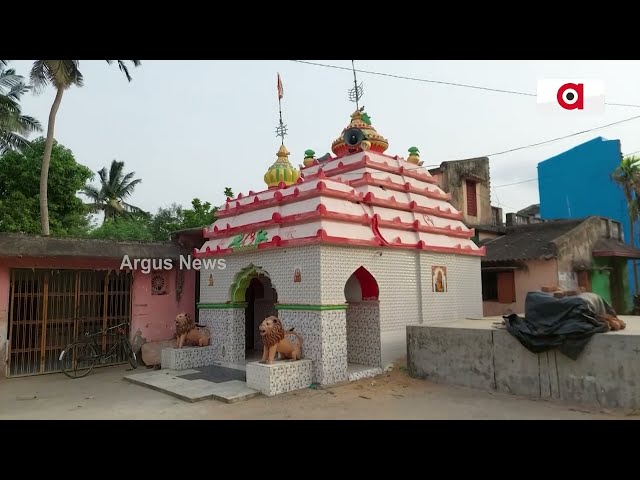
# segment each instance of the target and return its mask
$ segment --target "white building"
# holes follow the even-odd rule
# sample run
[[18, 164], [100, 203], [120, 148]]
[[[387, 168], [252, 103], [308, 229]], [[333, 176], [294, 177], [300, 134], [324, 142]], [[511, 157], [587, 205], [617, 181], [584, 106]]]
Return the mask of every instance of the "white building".
[[411, 148], [408, 160], [384, 154], [389, 142], [376, 132], [365, 112], [356, 111], [338, 139], [332, 143], [333, 157], [317, 160], [309, 150], [300, 171], [291, 165], [284, 144], [278, 152], [277, 159], [264, 176], [269, 189], [229, 199], [212, 226], [204, 230], [205, 244], [194, 252], [195, 257], [225, 258], [226, 269], [201, 270], [199, 321], [213, 330], [215, 356], [219, 361], [236, 362], [260, 358], [252, 351], [261, 349], [257, 327], [266, 315], [277, 314], [287, 330], [292, 327], [304, 337], [303, 357], [313, 361], [313, 382], [329, 384], [378, 373], [381, 367], [405, 354], [405, 326], [482, 315], [480, 261], [485, 252], [470, 239], [475, 234], [462, 223], [462, 214], [450, 205], [449, 198], [426, 169], [422, 168], [417, 149]]

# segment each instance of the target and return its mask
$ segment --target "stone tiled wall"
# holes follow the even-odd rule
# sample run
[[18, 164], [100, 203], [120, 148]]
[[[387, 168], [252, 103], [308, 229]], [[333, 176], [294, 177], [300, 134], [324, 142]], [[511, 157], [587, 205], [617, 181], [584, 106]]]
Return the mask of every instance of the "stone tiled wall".
[[271, 396], [295, 390], [307, 388], [312, 384], [312, 361], [305, 359], [295, 361], [276, 361], [275, 363], [268, 365], [255, 362], [248, 363], [246, 367], [246, 379], [248, 387], [259, 391], [267, 396]]
[[[423, 303], [423, 323], [453, 320], [467, 317], [482, 316], [481, 257], [462, 256], [434, 254], [423, 254], [421, 260]], [[447, 266], [447, 292], [433, 292], [432, 283], [432, 266]]]
[[212, 335], [211, 344], [213, 348], [213, 355], [215, 359], [233, 363], [244, 361], [245, 357], [245, 312], [244, 308], [217, 308], [213, 309], [199, 309], [199, 323], [208, 327]]
[[[322, 246], [321, 255], [321, 269], [323, 277], [321, 297], [322, 304], [336, 304], [345, 302], [344, 288], [349, 278], [358, 267], [363, 266], [372, 274], [378, 283], [379, 290], [381, 330], [384, 332], [402, 329], [407, 325], [457, 319], [463, 316], [471, 316], [482, 315], [482, 301], [480, 268], [481, 258], [458, 255], [429, 253], [408, 250], [362, 249], [332, 246]], [[433, 266], [447, 266], [447, 292], [436, 293], [432, 291], [431, 272]]]
[[166, 348], [161, 351], [161, 369], [182, 370], [206, 366], [214, 364], [215, 356], [215, 348], [212, 346], [204, 347], [184, 347], [180, 349], [174, 348]]
[[[381, 328], [382, 332], [402, 329], [407, 325], [457, 319], [461, 317], [482, 315], [482, 296], [481, 292], [480, 257], [401, 250], [312, 245], [304, 247], [246, 252], [226, 257], [226, 269], [203, 270], [201, 276], [201, 303], [222, 303], [230, 300], [229, 289], [235, 274], [252, 263], [266, 270], [278, 295], [279, 304], [345, 304], [344, 290], [348, 279], [359, 266], [365, 267], [377, 280], [380, 291], [380, 308]], [[447, 292], [432, 292], [431, 266], [447, 266]], [[298, 283], [293, 281], [295, 268], [301, 269], [302, 281]], [[215, 285], [209, 286], [209, 274], [213, 274]]]
[[364, 365], [377, 367], [381, 366], [381, 356], [380, 325], [379, 307], [378, 302], [369, 302], [365, 301], [360, 303], [350, 303], [346, 313], [347, 345], [347, 352], [348, 362]]
[[[320, 246], [316, 245], [302, 247], [292, 248], [282, 248], [244, 252], [225, 257], [226, 269], [201, 270], [200, 302], [207, 303], [223, 303], [230, 300], [230, 294], [229, 290], [235, 275], [242, 269], [252, 264], [260, 267], [267, 272], [278, 295], [278, 302], [288, 304], [320, 304]], [[301, 273], [301, 282], [294, 282], [294, 273], [297, 267]], [[209, 286], [209, 275], [213, 275], [213, 286]]]
[[[322, 304], [337, 304], [345, 301], [344, 289], [350, 276], [362, 265], [375, 277], [379, 288], [381, 344], [382, 363], [393, 361], [406, 353], [406, 336], [404, 332], [407, 325], [431, 323], [473, 316], [482, 316], [482, 303], [480, 257], [431, 253], [406, 250], [372, 249], [361, 249], [333, 246], [322, 246], [320, 259], [323, 278], [321, 296]], [[432, 266], [447, 266], [447, 292], [433, 292], [431, 276]]]
[[[345, 287], [350, 276], [362, 265], [376, 278], [379, 289], [379, 319], [380, 337], [375, 339], [369, 328], [368, 333], [356, 334], [354, 329], [347, 335], [347, 315], [344, 310], [304, 311], [281, 310], [277, 312], [287, 328], [294, 326], [305, 338], [303, 356], [314, 360], [314, 381], [321, 383], [332, 383], [346, 378], [347, 336], [356, 339], [352, 343], [364, 345], [357, 337], [368, 338], [374, 343], [367, 346], [367, 354], [353, 350], [349, 361], [374, 363], [373, 356], [382, 358], [375, 366], [385, 362], [388, 357], [405, 351], [404, 329], [408, 325], [430, 323], [482, 315], [480, 257], [401, 250], [312, 245], [304, 247], [245, 252], [226, 257], [226, 269], [203, 270], [201, 276], [201, 303], [223, 303], [230, 300], [229, 289], [237, 272], [251, 264], [261, 267], [267, 272], [278, 295], [278, 304], [345, 305]], [[236, 361], [244, 359], [244, 309], [233, 310], [236, 319], [233, 325], [225, 310], [214, 310], [201, 311], [201, 323], [214, 320], [219, 323], [212, 326], [214, 337], [224, 338], [224, 354], [220, 351], [221, 359]], [[432, 266], [443, 266], [447, 268], [447, 292], [434, 292], [432, 288]], [[294, 282], [294, 271], [300, 269], [302, 282]], [[213, 275], [214, 285], [209, 287], [209, 273]], [[380, 354], [374, 352], [380, 344]]]
[[313, 360], [313, 381], [320, 384], [327, 384], [340, 382], [347, 379], [346, 310], [314, 311], [279, 310], [279, 316], [286, 331], [292, 327], [303, 336], [304, 341], [302, 351], [303, 358]]

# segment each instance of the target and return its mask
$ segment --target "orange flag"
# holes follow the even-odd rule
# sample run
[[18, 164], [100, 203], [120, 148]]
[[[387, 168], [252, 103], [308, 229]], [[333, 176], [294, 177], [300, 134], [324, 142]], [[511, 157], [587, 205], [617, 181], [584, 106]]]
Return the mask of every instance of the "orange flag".
[[277, 82], [278, 94], [278, 98], [281, 99], [283, 98], [283, 87], [280, 75], [278, 72], [277, 77]]

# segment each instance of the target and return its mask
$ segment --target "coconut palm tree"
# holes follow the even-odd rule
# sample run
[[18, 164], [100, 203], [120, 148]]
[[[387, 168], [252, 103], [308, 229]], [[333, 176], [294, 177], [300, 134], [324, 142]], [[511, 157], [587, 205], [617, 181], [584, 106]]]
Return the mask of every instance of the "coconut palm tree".
[[[42, 163], [40, 183], [40, 211], [42, 235], [49, 236], [49, 227], [47, 193], [48, 173], [51, 154], [53, 144], [56, 115], [60, 105], [64, 91], [74, 85], [79, 87], [83, 86], [83, 77], [79, 69], [79, 60], [36, 60], [30, 74], [31, 80], [37, 92], [50, 85], [56, 89], [56, 95], [49, 114], [45, 147]], [[119, 69], [124, 73], [127, 79], [132, 81], [124, 60], [117, 60]], [[140, 65], [140, 60], [131, 60], [136, 67]], [[114, 60], [106, 60], [108, 64], [112, 64]]]
[[133, 180], [135, 173], [131, 172], [126, 174], [123, 173], [124, 163], [113, 160], [109, 172], [106, 167], [101, 169], [98, 173], [100, 178], [100, 187], [87, 186], [80, 192], [88, 197], [90, 201], [87, 205], [92, 213], [96, 213], [100, 211], [104, 212], [103, 224], [107, 219], [112, 219], [120, 215], [125, 215], [135, 213], [146, 213], [141, 209], [124, 201], [131, 196], [135, 187], [142, 181], [138, 179]]
[[[621, 186], [627, 203], [630, 228], [630, 240], [631, 246], [635, 246], [635, 224], [640, 214], [640, 158], [631, 156], [629, 157], [623, 157], [619, 165], [614, 171], [612, 175], [612, 179]], [[638, 271], [636, 262], [633, 260], [633, 265], [635, 292], [637, 295], [639, 290], [638, 281]]]
[[22, 95], [30, 90], [30, 87], [26, 85], [22, 76], [16, 74], [14, 69], [5, 69], [7, 62], [6, 60], [0, 60], [0, 154], [8, 150], [21, 149], [29, 145], [29, 141], [25, 138], [28, 134], [38, 132], [42, 130], [40, 123], [33, 117], [22, 115], [19, 101]]

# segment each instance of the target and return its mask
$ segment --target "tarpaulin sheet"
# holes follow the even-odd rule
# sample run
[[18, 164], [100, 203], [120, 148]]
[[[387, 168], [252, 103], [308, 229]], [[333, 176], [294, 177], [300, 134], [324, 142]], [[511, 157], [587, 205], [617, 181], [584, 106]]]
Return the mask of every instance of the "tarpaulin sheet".
[[[526, 296], [524, 318], [512, 314], [504, 317], [507, 329], [525, 348], [534, 353], [540, 353], [556, 348], [575, 361], [594, 334], [607, 332], [609, 328], [607, 323], [598, 317], [598, 310], [602, 308], [608, 313], [615, 315], [613, 309], [603, 300], [594, 294], [571, 296], [556, 298], [545, 292], [529, 292]], [[597, 297], [597, 302], [592, 299]]]

